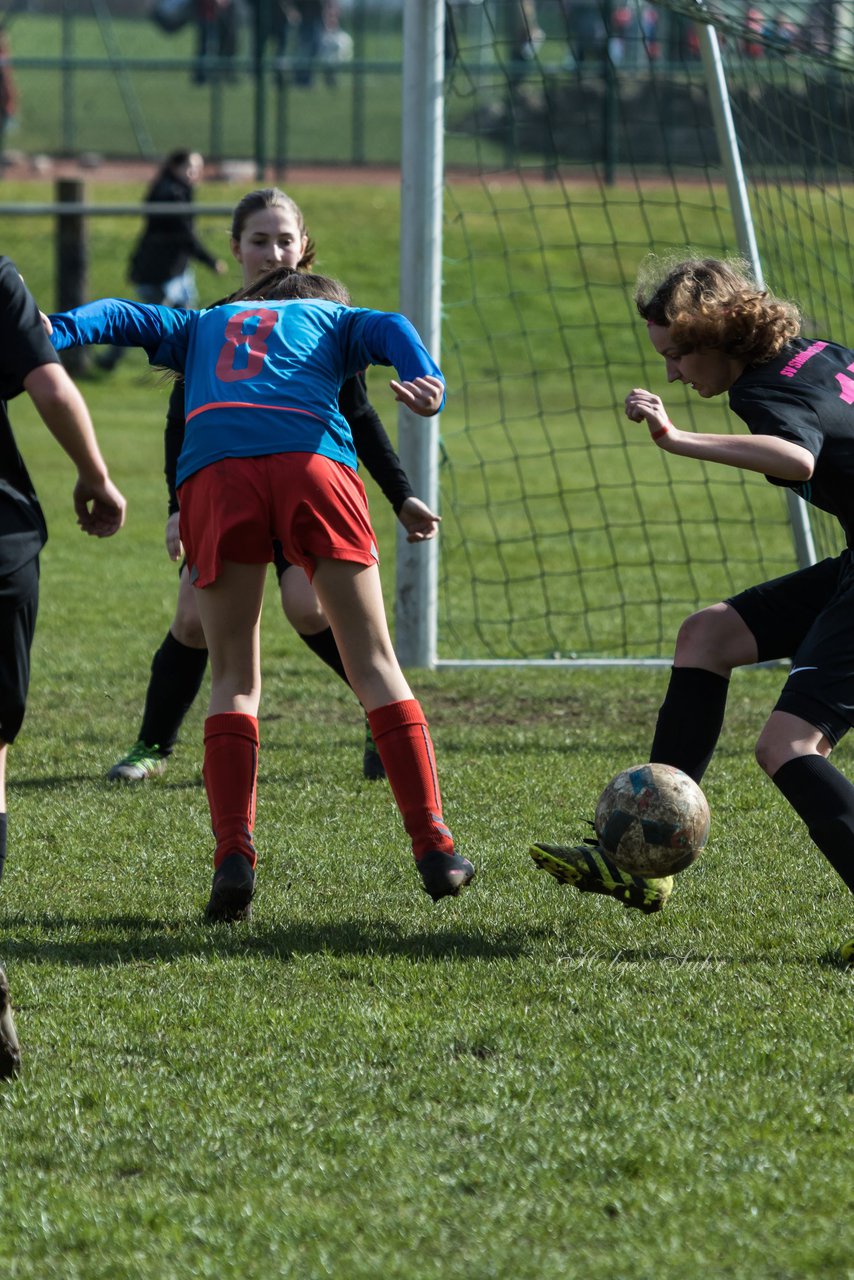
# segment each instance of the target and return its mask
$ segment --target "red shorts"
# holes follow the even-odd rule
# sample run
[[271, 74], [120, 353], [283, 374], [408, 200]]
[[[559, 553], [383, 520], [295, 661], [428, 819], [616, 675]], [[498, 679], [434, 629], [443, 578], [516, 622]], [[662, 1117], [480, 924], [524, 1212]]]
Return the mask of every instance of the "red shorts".
[[294, 452], [243, 458], [227, 458], [208, 465], [188, 478], [180, 488], [180, 532], [193, 585], [203, 589], [218, 578], [223, 561], [242, 563], [267, 563], [273, 560], [272, 539], [280, 539], [286, 559], [303, 567], [311, 580], [319, 558], [344, 560], [368, 565], [378, 562], [375, 536], [371, 526], [367, 500], [362, 482], [351, 468], [320, 455]]

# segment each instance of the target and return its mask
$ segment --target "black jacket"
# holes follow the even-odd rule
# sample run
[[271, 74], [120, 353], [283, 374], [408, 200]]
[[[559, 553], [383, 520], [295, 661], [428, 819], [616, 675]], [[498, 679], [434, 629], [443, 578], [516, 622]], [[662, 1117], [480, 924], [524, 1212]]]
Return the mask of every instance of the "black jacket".
[[[159, 285], [184, 273], [192, 257], [213, 269], [217, 259], [208, 252], [194, 232], [192, 214], [150, 215], [130, 260], [129, 279], [136, 284]], [[146, 203], [191, 203], [194, 191], [190, 184], [167, 173], [161, 175], [153, 182], [146, 195]]]

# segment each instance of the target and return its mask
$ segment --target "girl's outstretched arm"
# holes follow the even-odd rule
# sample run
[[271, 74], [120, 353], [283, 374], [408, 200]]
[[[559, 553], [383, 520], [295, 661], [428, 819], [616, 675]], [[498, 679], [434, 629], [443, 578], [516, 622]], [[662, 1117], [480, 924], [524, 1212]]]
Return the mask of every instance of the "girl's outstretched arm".
[[53, 313], [49, 316], [51, 342], [57, 350], [83, 345], [100, 344], [143, 347], [151, 361], [169, 368], [182, 369], [187, 330], [196, 313], [115, 298], [105, 298], [65, 312]]
[[760, 473], [789, 482], [802, 482], [811, 479], [816, 461], [808, 449], [792, 441], [768, 434], [742, 435], [699, 433], [681, 430], [672, 423], [659, 396], [644, 389], [634, 388], [625, 399], [625, 413], [630, 420], [646, 424], [651, 438], [659, 448], [668, 453], [722, 464]]

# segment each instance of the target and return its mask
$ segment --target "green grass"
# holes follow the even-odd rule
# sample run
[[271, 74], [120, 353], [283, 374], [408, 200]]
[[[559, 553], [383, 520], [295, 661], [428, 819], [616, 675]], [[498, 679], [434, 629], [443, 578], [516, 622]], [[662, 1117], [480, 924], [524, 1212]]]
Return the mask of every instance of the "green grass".
[[828, 962], [831, 948], [853, 927], [850, 900], [750, 757], [750, 744], [780, 682], [779, 672], [739, 672], [719, 756], [707, 782], [714, 818], [712, 843], [661, 916], [647, 919], [604, 900], [580, 899], [536, 871], [524, 853], [530, 838], [578, 838], [604, 779], [645, 752], [663, 673], [446, 672], [413, 677], [434, 728], [448, 819], [480, 873], [466, 897], [433, 907], [418, 886], [387, 788], [359, 780], [360, 717], [351, 696], [289, 634], [271, 596], [264, 624], [264, 692], [257, 833], [261, 886], [251, 926], [204, 928], [210, 842], [200, 771], [201, 706], [195, 707], [164, 779], [140, 789], [108, 787], [102, 773], [133, 737], [150, 654], [169, 620], [175, 573], [159, 552], [158, 438], [127, 426], [147, 415], [151, 396], [123, 369], [115, 382], [87, 387], [116, 476], [132, 500], [130, 524], [112, 543], [94, 544], [76, 534], [67, 505], [70, 476], [23, 404], [15, 415], [50, 515], [31, 709], [11, 762], [11, 854], [0, 914], [0, 952], [10, 972], [27, 1063], [21, 1083], [0, 1088], [5, 1219], [0, 1258], [9, 1277], [156, 1280], [189, 1277], [577, 1277], [582, 1280], [850, 1276], [851, 978]]

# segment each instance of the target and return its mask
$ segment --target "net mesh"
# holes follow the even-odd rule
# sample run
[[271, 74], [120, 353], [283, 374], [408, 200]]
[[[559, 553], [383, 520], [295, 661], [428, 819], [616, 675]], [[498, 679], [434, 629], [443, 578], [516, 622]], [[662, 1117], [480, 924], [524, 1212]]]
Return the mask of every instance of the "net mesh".
[[[439, 660], [641, 659], [666, 657], [685, 613], [797, 565], [784, 495], [760, 477], [664, 455], [623, 414], [624, 396], [635, 385], [660, 393], [678, 425], [704, 431], [745, 430], [720, 400], [703, 402], [680, 385], [669, 387], [632, 302], [637, 269], [648, 253], [736, 254], [738, 248], [691, 6], [514, 4], [450, 6], [447, 34], [446, 157], [442, 355], [451, 394], [442, 420], [441, 487], [444, 520], [440, 567]], [[780, 14], [720, 4], [716, 19], [765, 277], [774, 292], [798, 299], [807, 317], [805, 332], [848, 342], [852, 307], [849, 218], [851, 129], [841, 69], [850, 59], [850, 33], [836, 23], [829, 35], [812, 8]], [[838, 550], [837, 526], [818, 521], [815, 538], [822, 550]]]

